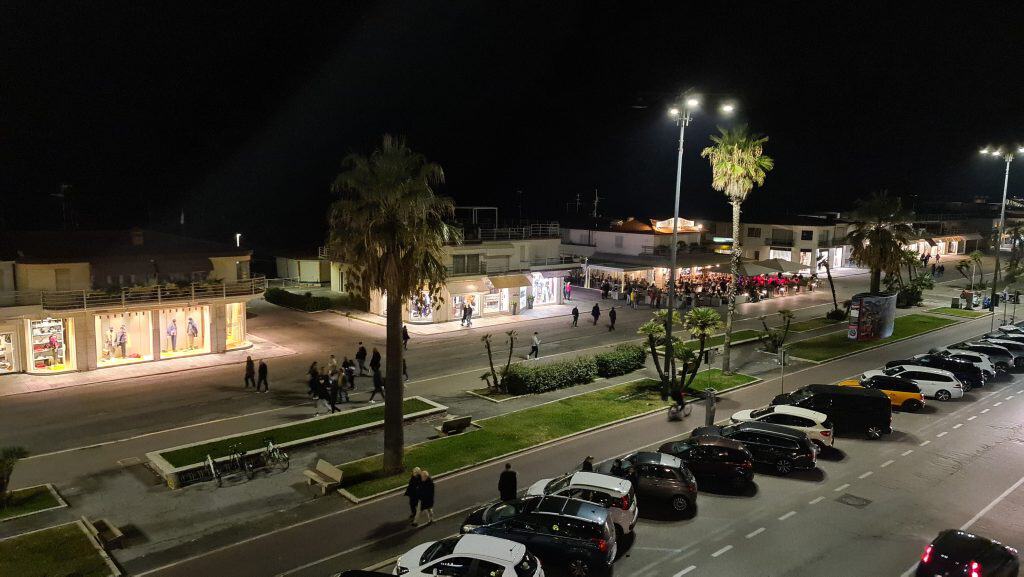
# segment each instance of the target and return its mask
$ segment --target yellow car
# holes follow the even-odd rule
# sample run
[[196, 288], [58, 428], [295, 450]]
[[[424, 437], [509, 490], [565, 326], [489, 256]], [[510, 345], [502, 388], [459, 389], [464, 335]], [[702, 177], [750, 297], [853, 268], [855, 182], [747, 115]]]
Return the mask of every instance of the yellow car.
[[892, 407], [898, 409], [909, 412], [915, 412], [924, 407], [925, 403], [924, 397], [917, 385], [910, 380], [901, 378], [881, 375], [876, 375], [864, 380], [854, 379], [844, 380], [838, 384], [842, 386], [856, 386], [877, 389], [889, 397]]

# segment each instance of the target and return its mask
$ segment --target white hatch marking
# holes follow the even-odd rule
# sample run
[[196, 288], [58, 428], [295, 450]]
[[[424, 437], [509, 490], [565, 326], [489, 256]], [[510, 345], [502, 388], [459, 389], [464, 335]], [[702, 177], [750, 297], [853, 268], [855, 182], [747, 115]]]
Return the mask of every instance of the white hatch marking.
[[763, 526], [759, 528], [746, 535], [746, 539], [750, 539], [758, 535], [766, 530]]

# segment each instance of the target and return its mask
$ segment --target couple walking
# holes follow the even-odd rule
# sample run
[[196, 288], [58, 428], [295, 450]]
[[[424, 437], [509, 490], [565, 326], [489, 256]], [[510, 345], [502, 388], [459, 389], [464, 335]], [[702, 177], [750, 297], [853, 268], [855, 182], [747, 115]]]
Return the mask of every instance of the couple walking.
[[259, 359], [258, 369], [251, 356], [248, 356], [245, 365], [245, 376], [244, 378], [245, 388], [253, 387], [256, 392], [260, 392], [260, 386], [264, 388], [263, 392], [269, 392], [268, 373], [268, 368], [263, 359]]
[[424, 513], [427, 525], [434, 521], [433, 511], [435, 492], [434, 483], [428, 471], [414, 467], [405, 493], [409, 501], [410, 513], [410, 519], [412, 526], [418, 526], [419, 516]]

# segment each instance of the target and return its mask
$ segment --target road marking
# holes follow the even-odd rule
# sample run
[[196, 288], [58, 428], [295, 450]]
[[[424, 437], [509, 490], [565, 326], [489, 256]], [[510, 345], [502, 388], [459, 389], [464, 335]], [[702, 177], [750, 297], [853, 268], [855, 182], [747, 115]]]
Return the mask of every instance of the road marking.
[[711, 554], [712, 557], [717, 557], [727, 552], [733, 548], [733, 546], [732, 545], [728, 545]]
[[844, 490], [850, 486], [850, 484], [846, 483], [834, 489], [835, 492], [843, 491]]
[[819, 496], [808, 503], [809, 505], [813, 505], [818, 503], [825, 499], [824, 498], [823, 496]]
[[879, 467], [884, 468], [894, 463], [896, 461], [892, 460], [888, 460], [882, 464], [880, 465], [882, 466]]
[[748, 539], [750, 539], [758, 535], [766, 530], [764, 527], [761, 527], [744, 536]]
[[940, 438], [948, 434], [948, 431], [944, 431], [939, 433], [935, 436], [938, 438]]
[[1006, 400], [1010, 400], [1014, 398], [1014, 395], [1011, 395], [1007, 397], [1006, 396]]
[[914, 450], [912, 449], [908, 449], [901, 454], [901, 456], [906, 456], [914, 452]]
[[959, 528], [964, 531], [971, 527], [973, 524], [986, 514], [996, 505], [1023, 484], [1024, 484], [1024, 476], [1013, 485], [1005, 491], [981, 510], [971, 519]]
[[783, 515], [778, 518], [779, 521], [784, 521], [789, 518], [795, 515], [797, 511], [789, 511], [789, 512]]
[[970, 417], [966, 420], [970, 421], [973, 420], [977, 418], [977, 415], [975, 415]]
[[951, 428], [956, 429], [957, 429], [963, 426], [963, 423], [958, 423]]
[[873, 471], [869, 471], [862, 474], [857, 478], [859, 479], [863, 479], [868, 477], [872, 475], [873, 473]]
[[982, 409], [981, 414], [983, 414], [989, 412], [990, 410], [991, 409], [987, 408], [983, 410]]
[[918, 445], [922, 447], [927, 445], [930, 444], [931, 441], [930, 440], [926, 440], [922, 442]]
[[677, 573], [672, 577], [680, 577], [696, 569], [696, 565], [690, 565]]
[[1001, 405], [1002, 403], [1002, 401], [994, 403], [993, 407], [997, 407]]

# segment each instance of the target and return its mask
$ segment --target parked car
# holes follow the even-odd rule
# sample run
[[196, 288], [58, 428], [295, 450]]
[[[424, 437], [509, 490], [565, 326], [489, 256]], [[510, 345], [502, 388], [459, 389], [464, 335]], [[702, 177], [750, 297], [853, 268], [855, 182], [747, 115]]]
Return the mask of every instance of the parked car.
[[940, 349], [933, 351], [933, 354], [944, 356], [957, 360], [970, 363], [981, 370], [987, 381], [995, 377], [998, 369], [988, 355], [959, 349]]
[[1009, 350], [1004, 347], [994, 344], [975, 341], [966, 341], [946, 347], [951, 350], [960, 350], [983, 354], [987, 355], [998, 370], [1007, 371], [1015, 365], [1015, 356]]
[[962, 398], [964, 393], [964, 387], [954, 375], [948, 371], [928, 367], [911, 365], [907, 366], [899, 365], [879, 371], [875, 370], [863, 373], [862, 380], [880, 374], [891, 376], [898, 376], [913, 381], [920, 389], [926, 398], [932, 398], [942, 401], [948, 401], [955, 398]]
[[633, 484], [627, 480], [608, 475], [589, 472], [577, 472], [552, 479], [543, 479], [535, 483], [527, 489], [527, 495], [559, 495], [589, 501], [608, 508], [617, 531], [621, 534], [631, 533], [638, 517], [638, 511]]
[[794, 470], [809, 470], [815, 468], [818, 448], [809, 438], [806, 433], [785, 426], [753, 422], [746, 422], [723, 426], [697, 427], [690, 436], [697, 437], [708, 435], [716, 435], [741, 442], [750, 452], [755, 463], [773, 467], [778, 474], [787, 475]]
[[499, 522], [517, 516], [535, 508], [543, 497], [528, 497], [509, 501], [497, 500], [479, 507], [469, 513], [460, 528], [460, 533], [468, 533], [479, 527]]
[[1009, 351], [1013, 358], [1013, 367], [1017, 368], [1024, 365], [1024, 343], [1014, 340], [1002, 338], [984, 338], [979, 342], [984, 343], [997, 345], [1005, 348]]
[[941, 532], [925, 549], [918, 564], [915, 576], [922, 577], [963, 576], [968, 577], [1017, 577], [1019, 572], [1019, 559], [1017, 550], [987, 538], [956, 529], [949, 529]]
[[733, 414], [731, 418], [732, 423], [750, 422], [768, 423], [788, 427], [806, 433], [811, 440], [823, 447], [834, 445], [834, 437], [831, 424], [825, 414], [805, 408], [786, 405], [776, 405], [750, 410], [742, 410]]
[[1024, 334], [1024, 327], [1018, 324], [1009, 324], [1005, 325], [1002, 325], [997, 329], [1006, 333], [1013, 333]]
[[939, 355], [923, 354], [907, 359], [890, 361], [886, 364], [886, 368], [902, 365], [916, 365], [945, 370], [950, 372], [964, 385], [966, 390], [983, 387], [985, 383], [985, 378], [980, 369], [969, 363]]
[[896, 376], [880, 375], [875, 375], [865, 379], [851, 379], [840, 382], [840, 386], [853, 386], [879, 390], [889, 398], [892, 408], [910, 412], [916, 412], [925, 406], [924, 396], [918, 386], [913, 381]]
[[658, 451], [678, 457], [701, 483], [710, 482], [725, 483], [737, 488], [749, 485], [753, 479], [753, 457], [749, 450], [739, 441], [711, 435], [701, 436], [664, 443]]
[[610, 468], [610, 474], [630, 480], [634, 487], [640, 500], [645, 503], [652, 502], [668, 503], [674, 511], [681, 514], [695, 512], [696, 508], [697, 486], [695, 477], [678, 457], [658, 452], [643, 451], [630, 454], [613, 461]]
[[393, 575], [407, 575], [411, 577], [430, 577], [434, 576], [457, 577], [543, 577], [541, 565], [523, 544], [504, 539], [481, 535], [462, 535], [420, 544], [398, 558]]
[[880, 391], [872, 389], [820, 384], [812, 384], [800, 388], [792, 392], [778, 395], [772, 400], [771, 405], [788, 405], [806, 408], [826, 414], [835, 434], [863, 434], [870, 439], [877, 439], [892, 432], [892, 410], [889, 398]]
[[[569, 577], [586, 577], [594, 573], [608, 573], [617, 555], [617, 541], [616, 532], [608, 509], [592, 502], [558, 496], [524, 498], [527, 505], [521, 513], [490, 524], [472, 527], [472, 534], [501, 538], [525, 545], [548, 566], [563, 568]], [[464, 526], [474, 517], [471, 513]], [[516, 577], [522, 577], [518, 571]]]

